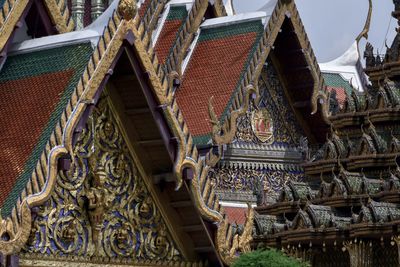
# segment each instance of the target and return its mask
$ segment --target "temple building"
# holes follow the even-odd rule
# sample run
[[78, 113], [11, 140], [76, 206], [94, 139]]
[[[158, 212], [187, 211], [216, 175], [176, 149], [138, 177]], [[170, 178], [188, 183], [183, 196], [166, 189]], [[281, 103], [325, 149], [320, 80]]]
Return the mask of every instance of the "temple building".
[[[399, 266], [400, 180], [400, 131], [397, 126], [400, 105], [399, 76], [399, 33], [384, 57], [375, 55], [369, 42], [363, 56], [367, 65], [363, 69], [359, 46], [360, 39], [367, 37], [371, 19], [372, 1], [364, 29], [346, 53], [334, 61], [319, 64], [313, 52], [294, 0], [271, 0], [258, 12], [237, 14], [231, 0], [0, 0], [0, 157], [0, 267], [67, 266], [191, 266], [230, 266], [240, 254], [266, 247], [275, 247], [314, 266]], [[400, 19], [400, 4], [395, 0], [394, 18]]]

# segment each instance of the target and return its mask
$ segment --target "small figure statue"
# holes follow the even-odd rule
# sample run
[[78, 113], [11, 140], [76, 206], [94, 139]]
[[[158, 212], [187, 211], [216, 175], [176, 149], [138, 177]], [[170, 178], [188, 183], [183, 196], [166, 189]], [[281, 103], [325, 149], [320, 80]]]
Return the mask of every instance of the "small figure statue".
[[165, 250], [165, 249], [167, 245], [167, 232], [165, 228], [165, 225], [161, 226], [161, 227], [155, 240], [155, 246], [154, 250], [157, 251], [161, 252], [161, 251]]
[[88, 208], [89, 218], [92, 228], [92, 235], [95, 245], [97, 245], [99, 233], [102, 227], [104, 215], [111, 206], [114, 196], [106, 189], [105, 184], [107, 174], [102, 166], [97, 166], [96, 158], [93, 155], [90, 160], [90, 169], [92, 176], [92, 185], [86, 193], [86, 197], [88, 201]]
[[302, 154], [304, 160], [308, 161], [310, 157], [308, 141], [307, 137], [303, 136], [302, 136], [299, 141], [299, 149]]
[[265, 201], [266, 199], [264, 187], [263, 182], [256, 178], [253, 190], [253, 195], [257, 196], [256, 197], [257, 202], [257, 206], [261, 206], [265, 204], [266, 204]]
[[366, 60], [366, 66], [369, 67], [375, 67], [376, 64], [374, 55], [373, 54], [373, 46], [368, 42], [366, 45], [366, 47], [364, 53], [364, 57]]
[[339, 103], [338, 103], [336, 90], [332, 90], [330, 93], [329, 98], [329, 112], [332, 114], [337, 114], [339, 111]]
[[377, 53], [375, 61], [375, 66], [379, 66], [382, 65], [383, 62], [381, 56], [379, 55], [379, 51], [377, 51]]

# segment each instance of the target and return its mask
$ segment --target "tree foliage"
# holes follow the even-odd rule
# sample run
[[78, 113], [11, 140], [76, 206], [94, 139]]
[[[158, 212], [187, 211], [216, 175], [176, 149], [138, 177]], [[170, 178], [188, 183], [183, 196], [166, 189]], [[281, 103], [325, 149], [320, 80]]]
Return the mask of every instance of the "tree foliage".
[[308, 266], [308, 265], [286, 255], [280, 251], [273, 249], [269, 249], [265, 250], [258, 250], [248, 253], [242, 255], [234, 262], [233, 267], [304, 267]]

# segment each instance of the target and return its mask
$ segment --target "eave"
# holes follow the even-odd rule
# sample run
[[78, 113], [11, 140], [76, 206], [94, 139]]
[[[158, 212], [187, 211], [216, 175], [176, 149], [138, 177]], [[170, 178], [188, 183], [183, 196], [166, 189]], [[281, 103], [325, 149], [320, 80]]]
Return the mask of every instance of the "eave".
[[356, 155], [352, 155], [347, 158], [339, 159], [331, 159], [321, 160], [314, 162], [303, 164], [304, 170], [307, 175], [318, 175], [322, 173], [330, 173], [334, 170], [339, 170], [338, 161], [341, 164], [346, 165], [347, 170], [358, 170], [364, 168], [375, 167], [378, 163], [380, 167], [381, 166], [396, 166], [395, 159], [398, 153], [386, 153], [382, 154], [378, 154]]
[[308, 247], [311, 241], [313, 246], [320, 246], [327, 247], [336, 245], [341, 246], [343, 241], [359, 238], [376, 239], [384, 238], [388, 239], [399, 234], [397, 226], [400, 221], [391, 221], [393, 222], [381, 223], [365, 223], [353, 224], [343, 229], [339, 229], [334, 227], [328, 228], [318, 228], [289, 230], [281, 233], [277, 233], [266, 237], [262, 236], [255, 236], [251, 246], [256, 247], [258, 243], [265, 243], [270, 246], [278, 247], [285, 248], [292, 245], [296, 246], [300, 245], [306, 247]]
[[336, 129], [339, 129], [347, 127], [352, 127], [363, 124], [368, 117], [370, 121], [374, 123], [378, 123], [392, 121], [396, 121], [400, 120], [400, 115], [399, 110], [400, 110], [399, 106], [394, 108], [390, 108], [374, 109], [365, 111], [361, 111], [348, 113], [340, 113], [330, 117], [330, 119]]

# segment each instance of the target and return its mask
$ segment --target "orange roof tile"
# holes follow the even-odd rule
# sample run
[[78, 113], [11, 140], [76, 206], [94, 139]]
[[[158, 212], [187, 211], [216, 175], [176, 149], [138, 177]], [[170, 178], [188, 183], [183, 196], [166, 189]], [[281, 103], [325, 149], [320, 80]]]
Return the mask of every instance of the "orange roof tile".
[[2, 125], [0, 132], [0, 180], [0, 210], [3, 217], [9, 216], [14, 205], [30, 179], [51, 135], [55, 128], [86, 65], [93, 50], [90, 43], [70, 45], [62, 47], [52, 48], [9, 56], [0, 72], [0, 114]]

